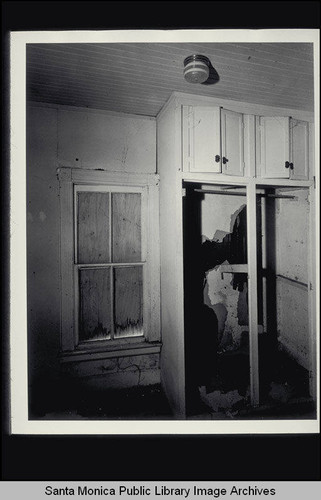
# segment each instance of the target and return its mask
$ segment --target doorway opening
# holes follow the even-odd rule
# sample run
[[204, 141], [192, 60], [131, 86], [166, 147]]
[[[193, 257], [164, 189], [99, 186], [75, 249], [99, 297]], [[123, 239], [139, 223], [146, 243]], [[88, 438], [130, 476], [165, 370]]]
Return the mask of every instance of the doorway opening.
[[[183, 200], [184, 236], [184, 303], [186, 400], [187, 416], [207, 414], [214, 419], [237, 418], [302, 418], [302, 413], [309, 419], [314, 412], [314, 405], [309, 393], [310, 345], [308, 321], [307, 247], [308, 243], [308, 190], [302, 189], [289, 192], [273, 187], [258, 186], [256, 192], [256, 228], [248, 229], [246, 186], [204, 184], [185, 181], [183, 186], [186, 192]], [[256, 231], [257, 245], [257, 333], [258, 339], [257, 362], [255, 366], [251, 366], [248, 261], [248, 238], [252, 231]], [[251, 401], [251, 370], [258, 370], [259, 392], [259, 405], [255, 408]], [[296, 230], [291, 230], [291, 221], [296, 221]]]

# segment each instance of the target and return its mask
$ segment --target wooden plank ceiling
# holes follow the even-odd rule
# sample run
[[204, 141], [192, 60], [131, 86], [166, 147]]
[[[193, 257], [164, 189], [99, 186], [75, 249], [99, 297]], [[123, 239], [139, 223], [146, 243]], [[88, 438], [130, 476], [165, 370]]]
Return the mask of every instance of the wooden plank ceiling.
[[[88, 43], [74, 44], [27, 44], [27, 100], [91, 108], [152, 116], [156, 116], [173, 91], [176, 91], [260, 104], [313, 111], [313, 46], [308, 43], [105, 43], [98, 44]], [[183, 75], [183, 62], [186, 57], [195, 53], [206, 55], [210, 60], [214, 69], [209, 83], [199, 84], [191, 84], [185, 81]]]

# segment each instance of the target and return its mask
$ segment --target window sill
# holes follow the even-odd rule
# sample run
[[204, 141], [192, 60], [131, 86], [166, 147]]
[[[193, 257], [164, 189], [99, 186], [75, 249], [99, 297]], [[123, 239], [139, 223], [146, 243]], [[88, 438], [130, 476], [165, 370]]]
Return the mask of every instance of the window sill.
[[99, 342], [99, 345], [80, 344], [74, 351], [60, 353], [60, 359], [61, 363], [65, 363], [94, 360], [121, 357], [142, 355], [159, 353], [161, 349], [161, 342], [157, 342], [149, 343], [144, 340], [139, 340], [139, 341], [128, 343], [110, 345], [106, 346], [106, 342]]

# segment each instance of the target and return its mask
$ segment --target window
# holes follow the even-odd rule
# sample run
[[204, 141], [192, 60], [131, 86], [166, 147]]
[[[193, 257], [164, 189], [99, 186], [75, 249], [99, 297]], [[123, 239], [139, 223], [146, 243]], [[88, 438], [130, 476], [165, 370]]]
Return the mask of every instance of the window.
[[58, 172], [60, 184], [61, 222], [61, 270], [62, 300], [61, 343], [63, 351], [95, 350], [114, 349], [118, 346], [159, 340], [159, 259], [158, 236], [158, 177], [154, 175], [136, 175], [110, 174], [106, 172], [61, 168]]

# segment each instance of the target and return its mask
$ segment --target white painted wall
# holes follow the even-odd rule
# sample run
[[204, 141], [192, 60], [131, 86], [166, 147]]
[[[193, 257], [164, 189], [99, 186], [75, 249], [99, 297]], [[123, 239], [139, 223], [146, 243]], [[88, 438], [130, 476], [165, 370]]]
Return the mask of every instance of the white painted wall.
[[60, 107], [57, 111], [58, 127], [58, 161], [61, 166], [69, 166], [93, 169], [99, 168], [115, 172], [146, 173], [155, 173], [156, 151], [156, 123], [155, 118], [104, 112], [86, 111], [76, 108], [76, 111]]
[[280, 280], [277, 283], [277, 315], [279, 340], [286, 351], [302, 366], [308, 370], [310, 369], [309, 352], [309, 345], [310, 343], [308, 325], [309, 325], [308, 310], [308, 291], [295, 286], [291, 283]]
[[278, 199], [276, 206], [276, 241], [279, 246], [279, 250], [276, 254], [276, 273], [281, 274], [292, 279], [306, 283], [308, 279], [308, 250], [309, 228], [309, 212], [308, 189], [286, 191], [285, 195], [294, 197], [294, 199]]
[[[308, 250], [309, 213], [308, 190], [294, 190], [285, 192], [289, 195], [293, 195], [296, 200], [277, 200], [276, 211], [276, 241], [277, 245], [276, 260], [276, 273], [301, 283], [308, 284]], [[305, 368], [309, 369], [308, 293], [308, 289], [286, 280], [280, 279], [277, 282], [277, 315], [279, 340], [294, 358]]]
[[29, 356], [34, 369], [31, 374], [31, 383], [36, 372], [39, 378], [50, 369], [53, 376], [58, 366], [57, 353], [59, 349], [60, 311], [59, 254], [59, 230], [60, 218], [59, 209], [58, 186], [56, 175], [57, 149], [57, 113], [55, 109], [45, 108], [31, 108], [27, 114], [27, 254], [28, 318], [29, 340]]
[[33, 104], [28, 105], [27, 120], [27, 206], [28, 296], [28, 314], [30, 358], [33, 369], [30, 373], [30, 382], [41, 379], [55, 378], [59, 373], [60, 319], [59, 240], [59, 228], [60, 220], [58, 183], [56, 170], [59, 165], [135, 173], [156, 173], [156, 120], [148, 117], [102, 112], [95, 112], [77, 108], [75, 110], [61, 106]]

